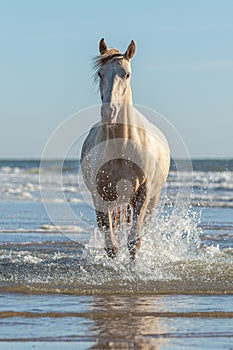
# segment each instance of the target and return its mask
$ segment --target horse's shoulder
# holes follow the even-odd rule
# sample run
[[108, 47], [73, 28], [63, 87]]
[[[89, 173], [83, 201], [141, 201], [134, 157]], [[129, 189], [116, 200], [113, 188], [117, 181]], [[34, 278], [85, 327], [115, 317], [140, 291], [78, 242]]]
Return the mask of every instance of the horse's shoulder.
[[134, 119], [135, 117], [134, 122], [138, 127], [139, 133], [141, 135], [142, 141], [143, 143], [148, 144], [152, 143], [152, 145], [160, 143], [161, 144], [166, 148], [169, 149], [168, 143], [166, 138], [165, 136], [160, 129], [148, 120], [141, 112], [136, 109], [135, 108]]
[[95, 124], [94, 124], [91, 129], [90, 129], [88, 134], [85, 140], [84, 141], [82, 148], [81, 157], [82, 160], [83, 158], [90, 150], [92, 148], [95, 146], [95, 139], [96, 139], [101, 127], [101, 123], [99, 122]]

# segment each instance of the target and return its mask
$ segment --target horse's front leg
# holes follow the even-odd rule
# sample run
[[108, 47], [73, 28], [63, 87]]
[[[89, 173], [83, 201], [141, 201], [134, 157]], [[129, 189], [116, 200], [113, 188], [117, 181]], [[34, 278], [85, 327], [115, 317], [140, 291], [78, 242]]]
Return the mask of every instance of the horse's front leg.
[[141, 239], [140, 234], [138, 228], [138, 221], [139, 215], [136, 209], [134, 207], [133, 212], [133, 220], [132, 227], [128, 236], [128, 239], [127, 246], [129, 250], [130, 254], [130, 258], [134, 260], [135, 259], [137, 250], [139, 250], [141, 246]]
[[149, 201], [145, 217], [144, 222], [145, 220], [146, 224], [150, 223], [150, 221], [151, 221], [155, 211], [155, 209], [159, 202], [160, 198], [160, 193], [161, 195], [160, 191], [152, 197]]
[[139, 250], [141, 246], [141, 237], [140, 233], [143, 220], [145, 216], [148, 204], [148, 199], [146, 195], [146, 186], [144, 183], [138, 190], [133, 201], [133, 220], [132, 227], [128, 236], [128, 241], [127, 245], [130, 253], [130, 258], [134, 260], [136, 256], [137, 250]]
[[109, 211], [108, 213], [102, 212], [96, 210], [96, 215], [98, 227], [101, 229], [104, 234], [105, 238], [105, 250], [107, 253], [108, 257], [113, 258], [115, 258], [118, 251], [118, 246], [114, 232], [113, 228], [112, 217], [112, 213]]

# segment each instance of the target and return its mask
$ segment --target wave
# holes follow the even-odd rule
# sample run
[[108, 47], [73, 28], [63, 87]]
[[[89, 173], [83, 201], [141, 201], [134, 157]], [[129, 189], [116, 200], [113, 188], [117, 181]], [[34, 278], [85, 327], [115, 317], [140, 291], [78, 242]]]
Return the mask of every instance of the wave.
[[[64, 164], [62, 174], [62, 188], [58, 186], [61, 182], [58, 163], [60, 162], [52, 161], [46, 163], [41, 178], [41, 182], [39, 185], [39, 161], [30, 162], [0, 162], [0, 179], [1, 183], [0, 196], [0, 200], [8, 201], [41, 202], [41, 195], [40, 190], [48, 194], [44, 200], [51, 203], [63, 203], [67, 202], [68, 205], [77, 204], [84, 204], [81, 191], [83, 191], [78, 182], [78, 174], [79, 162], [67, 161]], [[233, 208], [233, 171], [227, 170], [221, 171], [212, 171], [208, 160], [207, 162], [206, 169], [207, 170], [203, 171], [205, 162], [198, 168], [198, 160], [193, 172], [181, 171], [178, 173], [171, 168], [165, 188], [166, 196], [164, 199], [165, 204], [172, 206], [176, 201], [177, 196], [179, 193], [179, 200], [187, 200], [188, 195], [190, 198], [190, 204], [194, 207], [206, 207]], [[213, 161], [213, 164], [221, 164], [223, 162]]]
[[37, 228], [30, 227], [32, 228], [27, 228], [23, 227], [19, 228], [9, 228], [11, 229], [5, 228], [0, 228], [0, 233], [19, 233], [23, 234], [34, 233], [41, 233], [48, 234], [46, 233], [53, 234], [68, 233], [81, 233], [85, 231], [82, 227], [75, 225], [56, 225], [44, 224]]
[[[81, 204], [85, 203], [76, 180], [73, 176], [67, 175], [63, 178], [64, 182], [63, 188], [59, 187], [59, 179], [55, 176], [48, 176], [43, 179], [43, 183], [39, 186], [38, 178], [28, 178], [23, 175], [23, 176], [12, 179], [1, 180], [0, 200], [15, 201], [41, 202], [40, 186], [43, 186], [43, 192], [48, 194], [44, 200], [49, 203], [60, 203]], [[185, 180], [185, 177], [183, 182], [180, 178], [179, 181], [168, 181], [164, 191], [166, 198], [164, 198], [165, 204], [173, 206], [179, 193], [179, 200], [187, 201], [187, 196], [190, 196], [190, 204], [195, 207], [212, 207], [233, 208], [233, 195], [232, 193], [233, 183], [224, 183], [220, 187], [212, 184], [206, 185], [207, 180], [203, 180], [203, 184], [195, 182], [195, 177], [193, 183]]]
[[[1, 182], [0, 199], [5, 200], [41, 202], [40, 187], [41, 185], [44, 191], [51, 194], [47, 196], [46, 201], [53, 203], [63, 203], [66, 201], [71, 204], [77, 204], [83, 202], [80, 196], [80, 190], [77, 176], [79, 168], [79, 161], [65, 161], [62, 167], [62, 178], [63, 186], [62, 190], [64, 195], [56, 195], [56, 191], [61, 191], [59, 187], [60, 179], [60, 168], [62, 163], [59, 161], [48, 161], [43, 163], [43, 168], [40, 170], [40, 161], [0, 161], [0, 178]], [[187, 191], [191, 192], [191, 204], [194, 206], [200, 206], [229, 208], [233, 208], [233, 197], [232, 193], [233, 185], [233, 174], [231, 166], [233, 162], [229, 160], [193, 160], [194, 172], [181, 171], [178, 173], [174, 169], [175, 162], [171, 161], [171, 167], [166, 187], [166, 194], [169, 198], [168, 205], [171, 205], [176, 199], [177, 193], [181, 193], [180, 197], [182, 200], [182, 190], [187, 196]], [[39, 186], [39, 170], [42, 171], [41, 183]]]

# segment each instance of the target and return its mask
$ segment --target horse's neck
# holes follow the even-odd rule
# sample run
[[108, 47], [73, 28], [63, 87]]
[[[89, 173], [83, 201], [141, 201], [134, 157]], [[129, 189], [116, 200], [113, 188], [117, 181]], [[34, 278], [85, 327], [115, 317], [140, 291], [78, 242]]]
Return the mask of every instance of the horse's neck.
[[120, 107], [120, 109], [117, 118], [117, 123], [124, 124], [128, 125], [131, 120], [132, 116], [132, 108], [133, 104], [132, 97], [132, 92], [131, 87], [130, 85], [125, 94], [124, 100]]
[[130, 139], [132, 136], [132, 126], [135, 125], [133, 109], [133, 104], [131, 103], [132, 104], [127, 103], [129, 104], [122, 104], [121, 108], [120, 108], [116, 122], [116, 125], [108, 127], [107, 128], [107, 139], [115, 139], [113, 138], [119, 139], [117, 138]]

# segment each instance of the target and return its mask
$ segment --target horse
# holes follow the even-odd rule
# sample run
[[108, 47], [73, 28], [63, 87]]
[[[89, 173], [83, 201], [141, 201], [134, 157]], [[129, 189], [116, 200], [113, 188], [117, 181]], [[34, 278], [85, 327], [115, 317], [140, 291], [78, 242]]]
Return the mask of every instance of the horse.
[[127, 246], [129, 250], [130, 258], [134, 260], [141, 245], [141, 231], [143, 222], [152, 215], [154, 209], [160, 198], [160, 192], [166, 181], [170, 164], [170, 155], [168, 143], [165, 137], [159, 129], [151, 123], [133, 106], [131, 84], [131, 60], [136, 51], [136, 43], [132, 40], [123, 54], [117, 49], [109, 49], [103, 37], [99, 43], [99, 54], [94, 60], [95, 78], [99, 80], [99, 86], [102, 103], [100, 113], [102, 119], [92, 127], [82, 146], [81, 157], [81, 168], [84, 182], [91, 194], [95, 208], [97, 224], [105, 238], [105, 250], [109, 258], [115, 258], [119, 249], [116, 237], [117, 231], [121, 224], [131, 225], [127, 239]]

